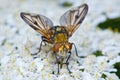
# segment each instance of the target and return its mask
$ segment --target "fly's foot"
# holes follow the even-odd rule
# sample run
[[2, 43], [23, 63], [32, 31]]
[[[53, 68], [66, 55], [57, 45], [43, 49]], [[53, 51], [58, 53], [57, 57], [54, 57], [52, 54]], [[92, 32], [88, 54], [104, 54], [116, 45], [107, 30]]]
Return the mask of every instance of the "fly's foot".
[[81, 58], [85, 58], [87, 56], [78, 56], [77, 54], [77, 57]]
[[71, 73], [72, 73], [69, 68], [68, 65], [70, 64], [67, 62], [63, 64], [66, 64], [67, 68], [67, 69], [71, 75]]

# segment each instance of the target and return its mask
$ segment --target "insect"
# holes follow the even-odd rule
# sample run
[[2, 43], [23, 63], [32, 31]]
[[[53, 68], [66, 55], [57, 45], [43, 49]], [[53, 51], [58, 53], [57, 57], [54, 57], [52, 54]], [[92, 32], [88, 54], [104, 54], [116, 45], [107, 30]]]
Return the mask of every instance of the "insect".
[[30, 13], [21, 12], [21, 14], [20, 15], [23, 20], [35, 30], [42, 35], [41, 38], [42, 40], [40, 44], [39, 51], [36, 53], [34, 54], [36, 55], [41, 51], [41, 47], [43, 44], [44, 43], [52, 44], [53, 45], [51, 49], [53, 52], [53, 53], [55, 56], [58, 66], [58, 74], [59, 72], [59, 68], [62, 68], [62, 65], [65, 64], [67, 65], [67, 68], [70, 73], [71, 73], [70, 69], [68, 67], [68, 63], [69, 65], [68, 61], [71, 55], [71, 50], [73, 45], [75, 47], [76, 55], [76, 56], [81, 57], [79, 56], [78, 56], [77, 49], [74, 43], [69, 42], [69, 39], [72, 35], [78, 28], [84, 19], [88, 11], [88, 6], [87, 4], [83, 4], [83, 5], [77, 7], [69, 10], [62, 15], [60, 19], [60, 26], [56, 25], [58, 26], [53, 26], [53, 25], [52, 21], [48, 18], [42, 15], [41, 15]]

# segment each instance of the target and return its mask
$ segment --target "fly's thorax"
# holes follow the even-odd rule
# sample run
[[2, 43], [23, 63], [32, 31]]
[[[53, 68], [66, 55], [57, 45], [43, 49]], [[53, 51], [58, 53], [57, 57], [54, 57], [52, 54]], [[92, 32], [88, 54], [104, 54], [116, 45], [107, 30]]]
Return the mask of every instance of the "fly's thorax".
[[66, 29], [66, 27], [62, 26], [55, 26], [50, 29], [51, 33], [50, 31], [51, 38], [53, 42], [53, 43], [66, 42], [68, 41], [68, 33]]
[[68, 41], [67, 35], [64, 33], [57, 33], [54, 38], [54, 42], [57, 43], [63, 43]]
[[69, 41], [68, 40], [68, 36], [66, 28], [62, 26], [57, 26], [59, 27], [56, 27], [54, 39], [55, 43], [60, 43]]

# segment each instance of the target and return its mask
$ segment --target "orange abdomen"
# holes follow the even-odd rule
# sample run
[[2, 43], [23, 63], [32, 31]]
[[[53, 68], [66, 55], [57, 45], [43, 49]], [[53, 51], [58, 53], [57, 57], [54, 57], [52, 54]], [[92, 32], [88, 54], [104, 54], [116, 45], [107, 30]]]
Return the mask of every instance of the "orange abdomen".
[[72, 47], [72, 43], [66, 42], [68, 43], [55, 43], [53, 47], [53, 51], [56, 52], [60, 52], [65, 51], [69, 52], [67, 51], [71, 51]]

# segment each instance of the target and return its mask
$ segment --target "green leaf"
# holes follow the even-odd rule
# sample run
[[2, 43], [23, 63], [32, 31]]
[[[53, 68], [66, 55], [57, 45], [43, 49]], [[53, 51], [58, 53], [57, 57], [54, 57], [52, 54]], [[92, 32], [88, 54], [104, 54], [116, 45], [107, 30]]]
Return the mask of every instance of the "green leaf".
[[85, 69], [81, 69], [79, 70], [83, 72], [84, 70]]
[[103, 75], [100, 77], [105, 79], [107, 76], [105, 74], [101, 74]]
[[107, 20], [98, 24], [97, 26], [102, 29], [104, 30], [107, 29], [112, 30], [114, 32], [120, 32], [120, 17], [112, 19], [107, 18]]
[[74, 4], [71, 2], [65, 1], [67, 2], [62, 3], [62, 6], [65, 7], [70, 7]]
[[102, 51], [98, 50], [94, 52], [93, 51], [93, 55], [97, 56], [95, 57], [99, 56], [103, 56]]
[[7, 40], [5, 39], [3, 40], [1, 45], [4, 46]]
[[114, 68], [118, 69], [117, 70], [117, 72], [113, 72], [120, 78], [120, 62], [118, 62], [114, 64]]

